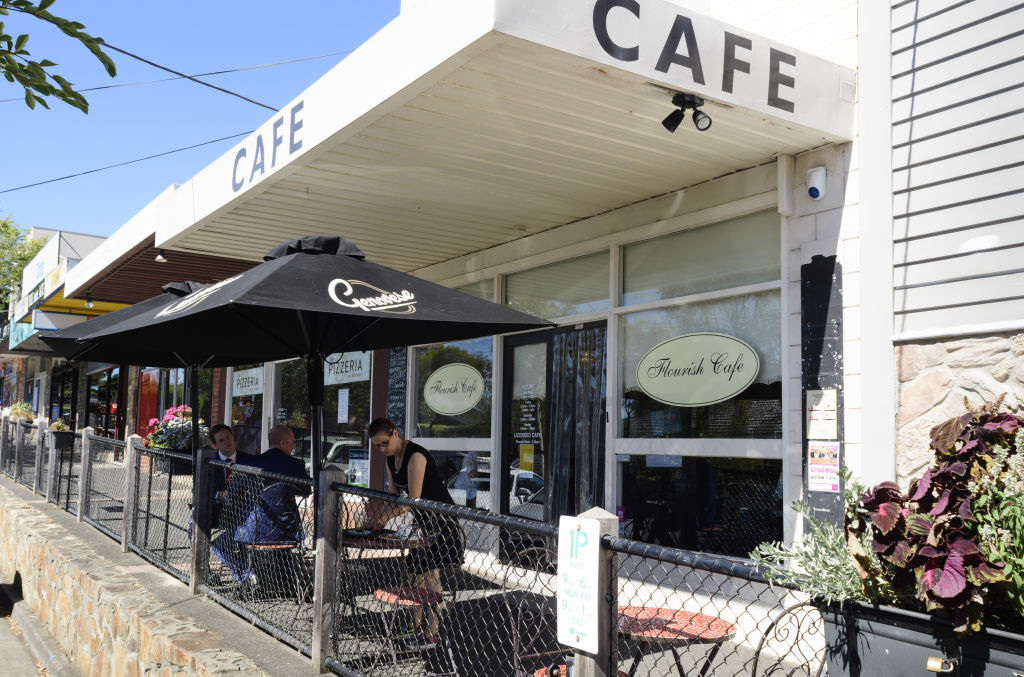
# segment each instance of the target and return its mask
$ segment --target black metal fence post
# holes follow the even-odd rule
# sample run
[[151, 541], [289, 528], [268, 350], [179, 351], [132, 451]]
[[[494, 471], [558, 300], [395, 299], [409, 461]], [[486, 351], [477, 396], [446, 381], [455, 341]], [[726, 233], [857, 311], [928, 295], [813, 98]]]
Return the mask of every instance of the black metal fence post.
[[8, 416], [3, 416], [0, 420], [0, 472], [4, 471], [6, 467], [6, 458], [8, 446]]
[[32, 488], [34, 494], [39, 494], [43, 464], [42, 463], [44, 447], [43, 440], [47, 437], [48, 425], [45, 419], [40, 419], [37, 429], [37, 434], [34, 473]]
[[15, 459], [12, 477], [17, 482], [20, 477], [23, 458], [24, 434], [25, 427], [28, 423], [23, 419], [18, 418], [15, 429], [15, 452], [14, 459]]
[[205, 449], [200, 451], [195, 464], [195, 482], [192, 518], [193, 525], [191, 559], [190, 591], [194, 594], [199, 593], [199, 586], [205, 583], [209, 567], [211, 534], [213, 526], [214, 470], [207, 461], [216, 458], [216, 451]]
[[50, 503], [56, 503], [58, 499], [60, 471], [59, 461], [60, 457], [57, 448], [56, 441], [53, 435], [48, 433], [45, 437], [47, 446], [48, 461], [49, 467], [46, 490], [46, 500]]
[[124, 493], [124, 504], [122, 526], [122, 552], [128, 552], [130, 543], [134, 542], [135, 534], [134, 526], [137, 507], [138, 457], [135, 445], [142, 445], [142, 438], [137, 435], [132, 435], [127, 438], [126, 453], [124, 459], [126, 474]]
[[91, 443], [89, 438], [95, 433], [93, 427], [85, 427], [82, 432], [81, 455], [81, 465], [78, 486], [79, 491], [77, 507], [77, 521], [81, 523], [88, 510], [89, 490], [91, 471], [91, 455], [90, 451]]
[[344, 482], [347, 473], [334, 466], [328, 466], [319, 475], [319, 503], [315, 504], [317, 530], [314, 590], [312, 646], [312, 659], [314, 670], [320, 673], [328, 672], [324, 660], [332, 651], [332, 634], [334, 626], [334, 610], [336, 594], [336, 575], [339, 523], [339, 496], [330, 489], [333, 482]]

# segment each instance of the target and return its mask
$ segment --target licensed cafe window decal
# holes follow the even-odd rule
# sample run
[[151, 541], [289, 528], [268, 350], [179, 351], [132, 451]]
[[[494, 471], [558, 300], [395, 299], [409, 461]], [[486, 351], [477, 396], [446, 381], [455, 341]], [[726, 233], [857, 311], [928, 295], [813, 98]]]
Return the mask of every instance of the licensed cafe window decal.
[[661, 403], [682, 407], [701, 407], [729, 400], [748, 388], [757, 377], [760, 367], [758, 355], [748, 343], [732, 336], [714, 333], [692, 333], [675, 337], [656, 345], [641, 358], [636, 369], [637, 384], [646, 395]]
[[424, 403], [431, 409], [439, 414], [454, 416], [470, 411], [479, 403], [484, 393], [484, 377], [476, 368], [464, 363], [450, 363], [432, 372], [426, 380], [422, 393]]

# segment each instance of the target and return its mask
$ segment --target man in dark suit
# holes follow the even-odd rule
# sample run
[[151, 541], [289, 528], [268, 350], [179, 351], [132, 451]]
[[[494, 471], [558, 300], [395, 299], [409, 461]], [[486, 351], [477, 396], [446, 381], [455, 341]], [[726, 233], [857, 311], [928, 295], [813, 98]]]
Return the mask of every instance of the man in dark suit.
[[[305, 535], [297, 505], [298, 497], [311, 494], [311, 486], [306, 482], [296, 482], [260, 476], [239, 468], [233, 475], [227, 494], [233, 526], [227, 529], [218, 548], [223, 550], [230, 546], [228, 558], [217, 552], [240, 584], [263, 588], [268, 579], [278, 582], [292, 579], [281, 567], [289, 565], [278, 562], [257, 572], [250, 571], [244, 557], [245, 546], [287, 544], [301, 542]], [[244, 466], [272, 473], [307, 479], [303, 460], [290, 456], [295, 447], [294, 434], [286, 425], [276, 425], [267, 432], [272, 447], [262, 454], [245, 459]], [[232, 551], [238, 553], [237, 557], [231, 556]]]
[[[239, 513], [242, 520], [235, 534], [237, 540], [244, 543], [269, 543], [302, 539], [302, 528], [296, 502], [299, 496], [309, 496], [312, 487], [305, 483], [291, 483], [276, 479], [247, 475], [245, 479], [246, 485], [246, 496], [242, 498]], [[305, 465], [302, 460], [291, 456], [295, 447], [294, 434], [286, 425], [277, 425], [270, 429], [268, 437], [272, 447], [259, 456], [251, 459], [247, 465], [269, 472], [307, 479]]]
[[[217, 460], [232, 463], [246, 465], [255, 457], [240, 451], [236, 451], [235, 440], [231, 429], [228, 425], [221, 423], [210, 427], [210, 438], [218, 453]], [[232, 472], [231, 468], [214, 467], [214, 495], [213, 522], [214, 526], [221, 526], [221, 520], [222, 504], [228, 500], [228, 490]]]

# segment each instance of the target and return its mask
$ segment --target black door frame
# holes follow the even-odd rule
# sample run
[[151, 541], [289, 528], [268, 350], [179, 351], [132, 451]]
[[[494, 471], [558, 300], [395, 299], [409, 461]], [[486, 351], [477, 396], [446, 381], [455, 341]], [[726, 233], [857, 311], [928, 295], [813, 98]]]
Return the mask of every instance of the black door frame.
[[[601, 326], [607, 330], [609, 323], [604, 319], [581, 323], [563, 325], [549, 329], [527, 333], [504, 336], [502, 344], [502, 387], [500, 427], [500, 443], [498, 449], [499, 458], [496, 466], [500, 481], [501, 491], [499, 506], [500, 514], [509, 515], [509, 487], [507, 486], [512, 458], [512, 444], [508, 433], [511, 422], [512, 405], [511, 388], [513, 381], [513, 367], [512, 352], [515, 347], [544, 342], [546, 346], [545, 373], [546, 383], [544, 421], [547, 423], [542, 431], [543, 448], [547, 454], [550, 447], [551, 424], [549, 391], [553, 358], [553, 349], [552, 340], [555, 335]], [[602, 501], [607, 493], [604, 476], [598, 478], [602, 487]], [[544, 522], [549, 523], [551, 518], [547, 513], [547, 501], [545, 501], [545, 509]], [[604, 368], [607, 375], [608, 361], [606, 357]], [[492, 485], [496, 483], [492, 476]]]

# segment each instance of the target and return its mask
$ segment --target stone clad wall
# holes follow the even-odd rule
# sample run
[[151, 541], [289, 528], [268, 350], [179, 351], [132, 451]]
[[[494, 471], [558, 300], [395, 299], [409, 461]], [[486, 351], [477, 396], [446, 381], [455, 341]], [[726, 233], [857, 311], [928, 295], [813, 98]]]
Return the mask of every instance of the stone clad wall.
[[897, 412], [897, 480], [904, 488], [932, 462], [932, 453], [929, 448], [929, 434], [932, 427], [954, 416], [964, 413], [964, 397], [973, 407], [1006, 393], [1004, 404], [1018, 414], [1024, 409], [1024, 333], [903, 345], [896, 347], [899, 404]]
[[221, 648], [218, 636], [172, 610], [114, 564], [109, 564], [83, 542], [52, 521], [44, 511], [22, 504], [12, 493], [0, 486], [0, 580], [10, 583], [20, 573], [24, 600], [85, 677], [138, 676], [170, 677], [227, 675], [253, 677], [265, 674], [247, 656]]

